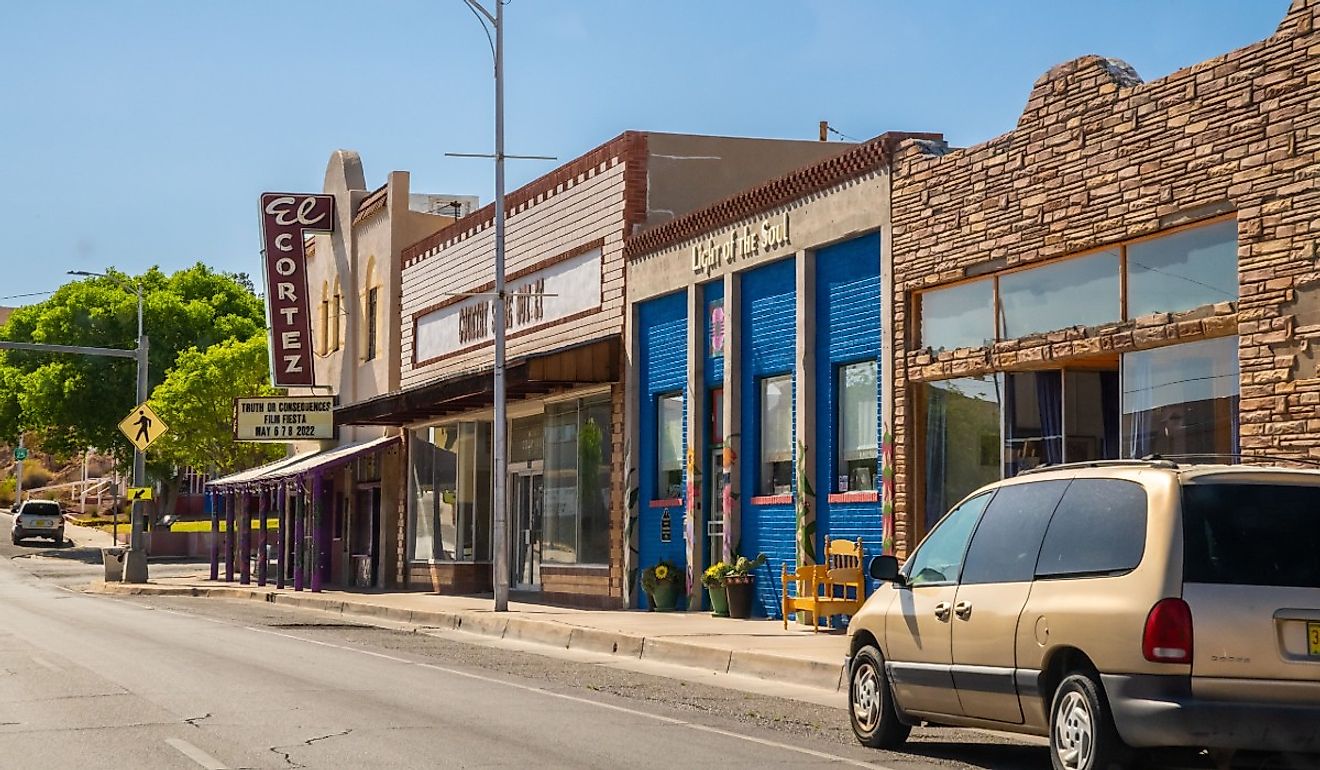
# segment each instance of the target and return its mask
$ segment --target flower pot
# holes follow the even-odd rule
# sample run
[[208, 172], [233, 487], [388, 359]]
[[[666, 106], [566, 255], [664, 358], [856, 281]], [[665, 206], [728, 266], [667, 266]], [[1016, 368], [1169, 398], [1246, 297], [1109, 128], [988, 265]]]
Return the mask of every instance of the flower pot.
[[751, 617], [752, 598], [754, 579], [750, 574], [743, 576], [726, 576], [725, 581], [725, 588], [727, 596], [729, 618], [747, 619]]
[[653, 611], [673, 611], [676, 606], [679, 594], [679, 589], [676, 581], [659, 581], [650, 592], [650, 597]]
[[725, 586], [721, 584], [715, 585], [708, 585], [707, 589], [710, 599], [710, 603], [713, 615], [717, 617], [728, 617], [729, 611], [727, 592]]

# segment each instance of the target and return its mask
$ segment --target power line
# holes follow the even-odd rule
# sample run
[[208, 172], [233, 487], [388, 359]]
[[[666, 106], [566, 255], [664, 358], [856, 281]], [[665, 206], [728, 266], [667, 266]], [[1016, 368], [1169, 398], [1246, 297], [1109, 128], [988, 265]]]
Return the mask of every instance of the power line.
[[47, 290], [49, 291], [44, 291], [4, 296], [0, 296], [0, 300], [5, 300], [47, 295], [52, 294], [57, 290]]

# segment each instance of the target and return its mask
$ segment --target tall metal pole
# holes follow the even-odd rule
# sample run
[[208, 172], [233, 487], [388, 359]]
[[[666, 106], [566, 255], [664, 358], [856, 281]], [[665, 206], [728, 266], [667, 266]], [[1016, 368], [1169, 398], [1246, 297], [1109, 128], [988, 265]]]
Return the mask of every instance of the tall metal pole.
[[494, 580], [494, 611], [507, 612], [510, 575], [508, 565], [511, 546], [507, 504], [507, 434], [505, 366], [506, 331], [505, 266], [505, 192], [504, 166], [505, 158], [504, 133], [503, 0], [495, 0], [495, 73], [495, 268], [494, 289], [498, 305], [495, 312], [493, 389], [494, 403], [493, 447], [494, 475], [493, 506], [494, 510], [493, 537], [495, 552], [493, 560]]
[[[16, 477], [16, 488], [14, 502], [17, 504], [22, 502], [24, 460], [18, 458], [15, 463]], [[20, 429], [18, 448], [23, 449], [25, 448], [23, 431]]]
[[[126, 556], [123, 578], [124, 583], [145, 583], [148, 579], [148, 574], [142, 508], [137, 500], [131, 503], [131, 524], [129, 538], [129, 550]], [[141, 404], [147, 400], [149, 339], [142, 331], [142, 294], [140, 284], [138, 288], [138, 323], [139, 333], [136, 353], [137, 367], [137, 403]], [[134, 449], [134, 487], [146, 487], [145, 454], [144, 450]]]

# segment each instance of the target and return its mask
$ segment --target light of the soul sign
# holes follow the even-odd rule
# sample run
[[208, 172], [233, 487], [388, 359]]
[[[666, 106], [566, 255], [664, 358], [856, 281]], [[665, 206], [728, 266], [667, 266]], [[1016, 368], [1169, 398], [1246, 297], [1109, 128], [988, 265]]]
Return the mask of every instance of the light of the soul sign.
[[272, 383], [278, 387], [315, 386], [304, 235], [310, 232], [333, 232], [335, 216], [334, 197], [327, 195], [276, 193], [263, 193], [260, 198], [264, 250], [263, 255]]

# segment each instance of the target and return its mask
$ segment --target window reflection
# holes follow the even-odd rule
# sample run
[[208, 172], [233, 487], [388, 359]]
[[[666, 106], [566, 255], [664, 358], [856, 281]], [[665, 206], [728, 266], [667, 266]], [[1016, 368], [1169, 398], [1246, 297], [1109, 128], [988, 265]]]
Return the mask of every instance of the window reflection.
[[925, 482], [925, 529], [940, 519], [950, 506], [979, 487], [999, 479], [1001, 462], [1000, 443], [1001, 392], [998, 377], [962, 378], [925, 384], [926, 421], [924, 466]]
[[989, 344], [994, 338], [994, 316], [993, 279], [987, 278], [923, 293], [920, 300], [921, 335], [922, 345], [938, 351], [963, 347], [979, 347]]
[[1123, 370], [1123, 428], [1126, 457], [1142, 457], [1153, 453], [1163, 455], [1230, 454], [1237, 451], [1239, 382], [1238, 337], [1228, 337], [1125, 354]]
[[1119, 256], [1118, 250], [1108, 250], [1082, 257], [1071, 258], [1034, 268], [1004, 275], [999, 279], [1000, 329], [1002, 338], [1014, 338], [1076, 326], [1094, 326], [1116, 321], [1120, 319]]
[[1128, 316], [1135, 317], [1156, 312], [1179, 312], [1210, 304], [1238, 300], [1237, 221], [1228, 221], [1132, 244], [1127, 247], [1128, 290]]

